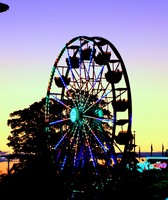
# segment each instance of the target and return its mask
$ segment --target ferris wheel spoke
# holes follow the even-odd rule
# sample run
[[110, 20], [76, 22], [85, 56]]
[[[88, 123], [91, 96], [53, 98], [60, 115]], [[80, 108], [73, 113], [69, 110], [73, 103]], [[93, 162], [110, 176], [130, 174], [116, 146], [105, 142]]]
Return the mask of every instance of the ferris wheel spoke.
[[79, 151], [80, 147], [79, 140], [80, 142], [80, 134], [78, 129], [78, 125], [75, 125], [75, 129], [73, 130], [73, 134], [72, 132], [69, 134], [72, 134], [72, 137], [70, 139], [68, 150], [68, 152], [73, 152], [70, 154], [73, 154], [73, 161], [72, 165], [75, 167], [76, 165], [76, 168], [79, 164], [80, 156], [79, 152], [80, 153]]
[[69, 91], [68, 87], [62, 77], [61, 73], [57, 67], [57, 69], [58, 73], [61, 80], [68, 94], [71, 98], [73, 102], [73, 103], [76, 107], [76, 104], [73, 98], [71, 93]]
[[[88, 91], [88, 94], [90, 93], [90, 95], [88, 95], [87, 94], [87, 98], [85, 100], [84, 109], [89, 101], [89, 99], [90, 99], [92, 95], [91, 94], [92, 92], [94, 89], [92, 86], [90, 90], [86, 90]], [[97, 95], [101, 92], [102, 92], [101, 96], [105, 94], [105, 90], [106, 92], [109, 84], [109, 82], [106, 86], [106, 88], [102, 89], [100, 88], [99, 92], [97, 89]], [[106, 102], [106, 106], [107, 105], [111, 102]], [[99, 102], [98, 100], [97, 104]], [[112, 90], [111, 89], [111, 91], [112, 91]], [[111, 101], [112, 101], [112, 100], [111, 99]], [[95, 105], [95, 104], [94, 103], [94, 105]]]
[[88, 147], [91, 159], [92, 162], [94, 167], [96, 167], [96, 164], [93, 153], [88, 139], [86, 139], [86, 140]]
[[108, 95], [111, 91], [111, 90], [105, 94], [99, 99], [95, 102], [82, 113], [85, 113], [95, 105], [99, 103], [102, 99], [108, 96]]
[[77, 138], [75, 146], [75, 150], [74, 155], [73, 165], [75, 166], [76, 163], [78, 159], [77, 158], [78, 151], [79, 143], [79, 135], [78, 133]]
[[62, 77], [62, 75], [59, 69], [58, 70], [58, 66], [56, 69], [63, 84], [67, 91], [68, 91], [68, 89], [67, 85]]
[[[79, 150], [77, 160], [78, 161], [77, 165], [79, 166], [79, 164], [81, 164], [83, 166], [85, 161], [83, 160], [85, 160], [83, 152], [84, 150], [84, 145], [80, 145], [79, 148]], [[80, 162], [81, 162], [82, 163], [80, 163]]]
[[104, 67], [104, 65], [103, 65], [98, 75], [94, 81], [92, 85], [92, 88], [95, 88], [95, 86], [98, 81], [98, 80], [100, 77], [103, 71]]
[[95, 133], [87, 122], [86, 123], [86, 124], [88, 127], [90, 131], [93, 135], [101, 147], [104, 151], [105, 152], [107, 152], [107, 150], [103, 144], [96, 135]]
[[52, 94], [52, 97], [58, 102], [64, 106], [68, 109], [70, 109], [70, 107], [63, 102], [63, 101], [58, 99], [55, 95]]
[[[79, 55], [79, 75], [78, 75], [80, 79], [80, 88], [82, 84], [82, 82], [81, 84], [82, 76], [82, 62], [84, 64], [82, 57], [82, 44], [83, 46], [82, 40], [80, 40], [79, 53], [80, 57]], [[86, 43], [86, 42], [87, 41], [83, 42]]]
[[68, 64], [70, 72], [71, 72], [73, 81], [75, 80], [76, 84], [77, 82], [78, 88], [81, 86], [79, 86], [75, 76], [73, 72], [72, 67], [71, 59], [69, 58], [71, 58], [69, 53], [68, 48], [66, 48], [67, 50], [68, 56], [67, 61], [68, 59]]
[[119, 144], [118, 146], [116, 142], [114, 142], [114, 144], [121, 153], [122, 153], [122, 151], [120, 147], [119, 148]]
[[94, 167], [96, 167], [96, 163], [94, 157], [91, 147], [91, 145], [88, 139], [89, 139], [89, 135], [85, 127], [85, 124], [87, 126], [86, 122], [84, 122], [83, 131], [83, 132], [85, 136], [85, 144], [84, 145], [88, 148], [90, 156], [92, 162]]
[[86, 115], [83, 115], [83, 117], [84, 117], [97, 120], [98, 121], [104, 122], [108, 123], [113, 122], [113, 119], [101, 118], [103, 117], [99, 118], [101, 117], [94, 117]]
[[93, 45], [90, 56], [89, 64], [88, 68], [88, 72], [87, 75], [86, 80], [89, 80], [90, 69], [91, 67], [93, 57], [95, 48], [94, 49], [94, 45]]
[[[118, 98], [122, 96], [126, 91], [127, 93], [127, 89], [123, 88], [122, 89], [123, 91], [122, 92], [120, 91], [120, 92], [117, 96], [116, 94], [116, 98]], [[122, 88], [116, 88], [116, 92], [118, 90], [122, 90], [120, 89]]]
[[71, 118], [65, 118], [67, 119], [62, 119], [54, 121], [49, 123], [49, 125], [53, 125], [67, 121], [71, 120], [69, 119]]
[[[61, 148], [60, 145], [61, 147], [61, 143], [63, 143], [63, 142], [65, 139], [65, 138], [67, 139], [66, 142], [64, 142], [63, 146], [64, 145], [65, 145], [69, 148], [66, 150], [66, 154], [64, 151], [65, 155], [63, 160], [62, 162], [61, 169], [62, 171], [64, 167], [67, 160], [67, 159], [72, 151], [73, 148], [76, 140], [75, 133], [77, 132], [75, 131], [76, 127], [73, 131], [73, 134], [70, 130], [64, 134], [56, 145], [55, 144], [54, 150], [58, 149], [58, 147]], [[59, 155], [60, 157], [60, 152], [58, 153]]]
[[66, 154], [63, 160], [63, 162], [61, 166], [61, 171], [63, 171], [65, 164], [67, 160], [67, 156]]
[[61, 143], [68, 133], [65, 133], [59, 141], [55, 146], [54, 149], [58, 149], [57, 148]]

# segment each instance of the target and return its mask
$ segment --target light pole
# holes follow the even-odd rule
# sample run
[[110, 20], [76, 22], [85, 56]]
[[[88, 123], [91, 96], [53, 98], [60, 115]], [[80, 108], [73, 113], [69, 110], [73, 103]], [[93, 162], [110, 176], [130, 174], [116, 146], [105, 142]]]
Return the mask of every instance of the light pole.
[[136, 147], [135, 134], [135, 130], [133, 135], [134, 143], [134, 152], [136, 152], [135, 147]]

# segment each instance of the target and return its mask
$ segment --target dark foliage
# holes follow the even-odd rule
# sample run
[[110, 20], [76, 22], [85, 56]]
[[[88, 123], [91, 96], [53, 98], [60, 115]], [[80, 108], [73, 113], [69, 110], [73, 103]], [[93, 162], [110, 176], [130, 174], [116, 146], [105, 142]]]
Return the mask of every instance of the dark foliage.
[[[79, 171], [72, 171], [71, 167], [67, 166], [67, 167], [63, 174], [58, 173], [56, 164], [51, 162], [51, 153], [48, 147], [48, 137], [45, 133], [44, 129], [45, 129], [44, 115], [45, 109], [45, 99], [43, 99], [39, 102], [36, 102], [27, 108], [23, 110], [16, 111], [10, 114], [10, 118], [7, 123], [12, 129], [11, 134], [8, 138], [9, 141], [7, 145], [12, 147], [13, 151], [19, 155], [23, 154], [19, 159], [20, 162], [12, 167], [9, 174], [0, 174], [0, 195], [8, 199], [9, 198], [25, 199], [46, 198], [48, 199], [53, 198], [60, 200], [83, 200], [105, 200], [110, 198], [119, 200], [122, 199], [136, 200], [134, 199], [163, 200], [168, 196], [168, 171], [160, 171], [152, 170], [140, 173], [134, 168], [135, 160], [135, 155], [130, 154], [131, 158], [130, 166], [131, 170], [121, 168], [117, 166], [109, 170], [107, 176], [107, 169], [104, 174], [104, 169], [101, 165], [98, 170], [102, 176], [95, 174], [91, 167], [87, 166]], [[53, 138], [51, 133], [50, 142], [52, 142]], [[50, 111], [54, 110], [54, 104]]]
[[47, 144], [46, 146], [47, 137], [44, 130], [45, 130], [44, 116], [45, 110], [45, 99], [43, 99], [39, 102], [36, 102], [27, 108], [26, 108], [22, 110], [16, 111], [10, 114], [10, 118], [7, 122], [7, 125], [11, 127], [11, 134], [8, 138], [9, 143], [8, 141], [7, 145], [13, 149], [15, 154], [16, 153], [21, 153], [23, 152], [27, 154], [36, 154], [43, 153], [43, 151], [46, 151]]
[[31, 166], [27, 166], [24, 170], [20, 170], [19, 173], [10, 174], [6, 175], [2, 174], [0, 184], [0, 193], [8, 199], [9, 198], [26, 199], [31, 198], [31, 199], [45, 197], [50, 198], [54, 197], [59, 200], [70, 200], [72, 199], [77, 200], [81, 199], [82, 200], [108, 200], [109, 198], [118, 200], [125, 199], [133, 200], [137, 199], [160, 200], [164, 200], [168, 195], [168, 171], [162, 171], [152, 170], [141, 173], [134, 171], [127, 170], [121, 171], [116, 169], [114, 178], [108, 179], [105, 177], [99, 177], [89, 172], [89, 169], [85, 169], [79, 174], [74, 174], [70, 173], [72, 169], [67, 169], [67, 172], [62, 175], [58, 175], [55, 170], [55, 168], [51, 166], [45, 167], [42, 164], [39, 160]]

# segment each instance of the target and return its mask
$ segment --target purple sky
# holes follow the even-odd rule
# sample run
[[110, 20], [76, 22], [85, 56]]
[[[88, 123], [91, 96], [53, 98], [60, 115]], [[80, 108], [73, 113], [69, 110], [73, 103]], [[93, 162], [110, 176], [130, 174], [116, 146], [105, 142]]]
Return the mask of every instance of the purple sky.
[[0, 103], [1, 107], [0, 118], [0, 150], [8, 150], [6, 143], [11, 130], [7, 126], [7, 121], [10, 113], [27, 107], [34, 102], [39, 100], [46, 95], [47, 86], [52, 66], [57, 56], [64, 45], [71, 39], [79, 35], [94, 36], [101, 36], [112, 42], [123, 58], [128, 74], [131, 86], [133, 113], [133, 119], [132, 130], [136, 132], [136, 143], [141, 146], [141, 150], [149, 150], [152, 142], [155, 151], [161, 150], [162, 142], [167, 149], [168, 147], [167, 115], [168, 111], [167, 101], [168, 103], [168, 80], [167, 76], [168, 72], [168, 0], [102, 0], [104, 1], [96, 0], [63, 0], [59, 1], [53, 0], [31, 0], [27, 1], [9, 0], [2, 1], [10, 6], [9, 10], [0, 14], [0, 67], [1, 71], [0, 76], [0, 86], [1, 98]]

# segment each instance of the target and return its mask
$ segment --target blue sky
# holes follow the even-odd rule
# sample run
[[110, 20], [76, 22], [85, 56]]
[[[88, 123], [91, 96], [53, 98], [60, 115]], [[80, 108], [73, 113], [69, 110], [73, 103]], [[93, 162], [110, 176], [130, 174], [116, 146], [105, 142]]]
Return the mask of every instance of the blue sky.
[[8, 150], [6, 143], [11, 130], [7, 126], [7, 121], [9, 118], [9, 114], [17, 110], [23, 109], [35, 102], [46, 96], [48, 82], [52, 66], [61, 49], [68, 41], [77, 36], [83, 35], [90, 36], [100, 36], [105, 38], [111, 42], [118, 50], [125, 64], [129, 78], [131, 89], [132, 98], [133, 116], [132, 129], [136, 134], [136, 143], [141, 146], [141, 150], [149, 150], [152, 142], [155, 151], [161, 150], [162, 142], [167, 149], [168, 147], [168, 133], [167, 128], [168, 120], [167, 118], [168, 108], [167, 104], [168, 100], [168, 80], [167, 76], [168, 72], [168, 0], [107, 0], [71, 0], [73, 1], [65, 0], [60, 1], [50, 0], [31, 0], [27, 1], [9, 0], [2, 1], [10, 6], [9, 10], [0, 14], [0, 25], [1, 29], [0, 36], [0, 67], [1, 71], [0, 76], [1, 107], [0, 118], [0, 150]]

